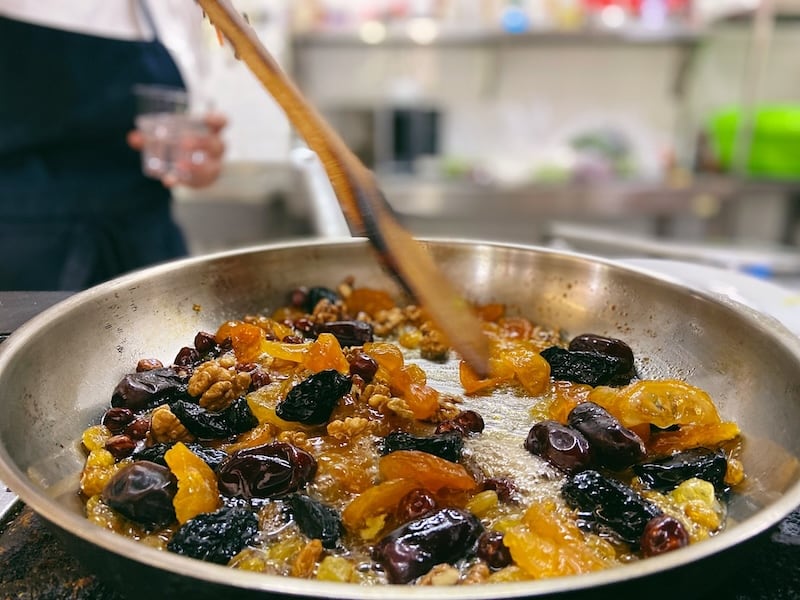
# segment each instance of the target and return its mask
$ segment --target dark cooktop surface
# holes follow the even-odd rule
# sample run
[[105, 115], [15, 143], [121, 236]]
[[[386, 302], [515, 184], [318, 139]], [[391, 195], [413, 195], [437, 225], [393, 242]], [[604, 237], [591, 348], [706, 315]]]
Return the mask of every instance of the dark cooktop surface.
[[[78, 563], [68, 552], [42, 519], [27, 507], [19, 505], [0, 523], [0, 600], [12, 599], [51, 600], [120, 600], [118, 592], [105, 587], [87, 567]], [[710, 579], [698, 587], [714, 591], [693, 597], [705, 600], [800, 600], [800, 507], [774, 527], [740, 546], [726, 569], [724, 562], [706, 576]], [[69, 295], [63, 292], [45, 293], [0, 292], [0, 342], [26, 320]], [[679, 599], [690, 597], [682, 589]]]

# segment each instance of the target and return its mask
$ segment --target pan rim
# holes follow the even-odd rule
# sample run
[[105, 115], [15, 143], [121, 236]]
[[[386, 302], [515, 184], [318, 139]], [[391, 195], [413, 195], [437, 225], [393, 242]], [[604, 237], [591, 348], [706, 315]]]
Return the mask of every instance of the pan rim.
[[[800, 481], [789, 487], [779, 498], [735, 526], [712, 538], [674, 552], [599, 572], [544, 580], [449, 588], [396, 585], [366, 586], [350, 585], [345, 588], [336, 583], [313, 581], [234, 570], [224, 566], [206, 564], [198, 570], [196, 560], [153, 549], [103, 529], [61, 506], [28, 479], [12, 461], [4, 443], [0, 439], [0, 478], [33, 510], [55, 526], [87, 543], [95, 545], [109, 552], [153, 568], [212, 583], [230, 585], [240, 589], [310, 597], [344, 597], [363, 600], [377, 598], [451, 598], [465, 600], [534, 596], [599, 587], [664, 572], [713, 555], [748, 540], [780, 521], [800, 504]], [[301, 240], [253, 246], [174, 261], [140, 270], [75, 294], [40, 313], [19, 328], [0, 347], [0, 373], [33, 335], [61, 315], [118, 289], [127, 289], [160, 274], [194, 265], [252, 253], [307, 247], [324, 247], [344, 245], [368, 245], [367, 240], [359, 238]], [[696, 289], [669, 276], [660, 276], [649, 270], [582, 253], [558, 250], [522, 244], [455, 238], [426, 238], [419, 238], [425, 243], [474, 247], [482, 245], [570, 257], [635, 273], [696, 294], [714, 303], [726, 305], [747, 320], [754, 320], [763, 326], [765, 318], [769, 319], [769, 335], [785, 349], [800, 358], [800, 340], [776, 320], [732, 300], [724, 301], [715, 294]]]

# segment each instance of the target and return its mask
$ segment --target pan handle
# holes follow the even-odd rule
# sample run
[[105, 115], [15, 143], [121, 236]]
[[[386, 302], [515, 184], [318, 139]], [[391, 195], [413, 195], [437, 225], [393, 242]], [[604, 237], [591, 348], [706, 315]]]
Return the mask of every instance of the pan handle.
[[306, 199], [313, 232], [323, 238], [334, 238], [351, 237], [351, 233], [327, 174], [317, 154], [306, 146], [298, 146], [290, 151], [290, 159], [291, 163], [300, 177], [303, 188], [302, 192]]

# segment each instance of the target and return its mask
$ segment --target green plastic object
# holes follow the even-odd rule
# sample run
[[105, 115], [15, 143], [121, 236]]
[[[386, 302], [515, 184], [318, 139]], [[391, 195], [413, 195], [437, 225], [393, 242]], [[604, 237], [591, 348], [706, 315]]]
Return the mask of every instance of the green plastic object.
[[[758, 107], [753, 113], [753, 134], [748, 159], [746, 165], [748, 176], [776, 179], [800, 179], [800, 105], [774, 105]], [[723, 168], [730, 171], [734, 158], [734, 147], [742, 111], [738, 108], [729, 108], [718, 112], [711, 119], [709, 125], [709, 135], [714, 147], [717, 158]]]

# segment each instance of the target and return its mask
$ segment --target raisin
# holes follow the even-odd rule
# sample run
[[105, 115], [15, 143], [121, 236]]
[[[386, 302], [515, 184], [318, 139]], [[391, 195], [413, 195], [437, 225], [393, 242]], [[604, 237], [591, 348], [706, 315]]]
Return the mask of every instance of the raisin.
[[136, 372], [141, 372], [159, 369], [163, 369], [164, 367], [163, 363], [157, 359], [146, 359], [140, 359], [137, 363]]
[[683, 525], [673, 517], [663, 514], [651, 519], [645, 527], [640, 544], [642, 554], [647, 557], [653, 556], [681, 548], [689, 544], [689, 535]]
[[619, 359], [617, 371], [610, 384], [618, 385], [627, 385], [635, 374], [633, 352], [629, 345], [620, 339], [606, 337], [594, 334], [582, 334], [572, 339], [567, 348], [571, 351], [582, 351], [612, 357]]
[[478, 541], [477, 552], [477, 556], [485, 562], [491, 568], [496, 570], [508, 566], [512, 563], [512, 558], [510, 550], [504, 545], [503, 541], [504, 535], [497, 531], [485, 531], [480, 537]]
[[438, 506], [435, 497], [429, 492], [423, 488], [414, 488], [403, 496], [400, 501], [395, 512], [399, 521], [404, 523], [421, 517], [433, 511]]
[[131, 455], [136, 447], [136, 442], [129, 436], [123, 434], [119, 434], [110, 437], [105, 443], [104, 448], [109, 451], [116, 460], [120, 460]]
[[668, 491], [675, 488], [684, 481], [695, 477], [712, 483], [718, 493], [724, 493], [727, 488], [724, 479], [727, 468], [727, 460], [725, 454], [722, 450], [713, 451], [705, 448], [695, 448], [674, 454], [666, 458], [651, 462], [634, 466], [633, 470], [646, 486], [661, 491]]
[[351, 321], [335, 321], [316, 324], [315, 329], [316, 334], [329, 333], [335, 336], [342, 347], [349, 346], [362, 346], [366, 343], [374, 341], [372, 325], [363, 321], [353, 320]]
[[598, 464], [613, 469], [622, 469], [640, 461], [645, 458], [646, 450], [643, 442], [637, 434], [625, 427], [613, 416], [600, 406], [591, 402], [584, 402], [577, 405], [570, 413], [568, 417], [569, 425], [580, 432], [590, 444], [594, 458]]
[[329, 288], [317, 286], [319, 287], [313, 287], [308, 290], [305, 297], [303, 307], [307, 313], [313, 313], [314, 309], [320, 300], [326, 299], [334, 304], [340, 300], [339, 294]]
[[484, 479], [482, 486], [482, 490], [491, 490], [496, 492], [499, 500], [506, 503], [514, 502], [518, 491], [515, 483], [510, 479], [506, 477], [492, 477]]
[[594, 387], [609, 384], [619, 370], [620, 359], [613, 356], [608, 356], [582, 351], [571, 351], [555, 346], [543, 350], [540, 354], [550, 365], [552, 378], [556, 380], [568, 381], [590, 385]]
[[135, 440], [142, 440], [146, 439], [149, 433], [151, 422], [149, 417], [140, 417], [135, 419], [125, 427], [124, 434]]
[[312, 539], [319, 539], [324, 547], [331, 549], [336, 547], [338, 540], [344, 531], [341, 517], [335, 509], [305, 495], [295, 494], [289, 497], [288, 502], [296, 522], [303, 534]]
[[214, 350], [217, 345], [215, 335], [211, 333], [200, 331], [194, 336], [194, 345], [196, 350], [202, 355], [206, 354]]
[[189, 347], [182, 347], [174, 359], [173, 364], [177, 366], [188, 367], [192, 366], [200, 362], [200, 354], [195, 348]]
[[113, 392], [111, 402], [112, 407], [123, 407], [135, 412], [150, 409], [164, 403], [168, 403], [175, 399], [187, 397], [187, 378], [171, 367], [128, 374], [118, 383]]
[[212, 513], [202, 513], [191, 519], [178, 529], [167, 545], [169, 551], [186, 556], [218, 564], [227, 564], [229, 560], [249, 544], [255, 537], [258, 531], [258, 521], [255, 515], [246, 508], [224, 506]]
[[524, 444], [525, 449], [533, 454], [543, 458], [558, 468], [569, 473], [586, 469], [591, 463], [592, 458], [589, 443], [579, 431], [561, 424], [553, 420], [545, 420], [533, 425], [530, 429]]
[[191, 402], [177, 401], [171, 407], [172, 412], [195, 437], [202, 439], [219, 439], [246, 432], [258, 425], [258, 420], [253, 414], [245, 398], [240, 397], [224, 410], [217, 412], [209, 411]]
[[251, 383], [249, 387], [248, 391], [254, 391], [271, 383], [271, 378], [269, 374], [258, 366], [254, 371], [250, 372], [251, 378]]
[[379, 365], [371, 356], [364, 352], [358, 352], [349, 358], [350, 371], [351, 375], [359, 375], [365, 382], [369, 383], [373, 378], [377, 372]]
[[138, 461], [124, 467], [114, 474], [103, 489], [102, 498], [105, 503], [130, 520], [148, 526], [166, 525], [175, 520], [175, 513], [172, 501], [177, 491], [177, 480], [167, 467], [146, 461]]
[[467, 410], [460, 413], [452, 419], [441, 422], [436, 427], [435, 433], [442, 433], [450, 431], [456, 431], [465, 436], [471, 433], [478, 433], [482, 432], [485, 426], [484, 420], [480, 414], [471, 410]]
[[275, 442], [237, 451], [224, 462], [217, 471], [219, 489], [223, 495], [247, 499], [256, 498], [277, 498], [297, 491], [315, 476], [317, 465], [316, 461], [312, 455], [290, 444], [281, 442]]
[[306, 304], [308, 296], [308, 289], [303, 287], [293, 289], [290, 294], [289, 301], [290, 305], [296, 308], [303, 308]]
[[460, 461], [463, 444], [463, 439], [460, 433], [454, 432], [433, 435], [425, 437], [418, 437], [402, 431], [393, 431], [382, 440], [382, 454], [388, 454], [400, 450], [416, 450], [429, 453], [452, 462]]
[[105, 412], [101, 420], [102, 424], [107, 427], [112, 434], [118, 434], [122, 433], [127, 425], [134, 419], [134, 415], [132, 411], [126, 408], [119, 407], [117, 408], [111, 408]]
[[561, 493], [570, 507], [579, 509], [579, 518], [584, 526], [597, 533], [602, 534], [612, 533], [635, 548], [638, 547], [647, 523], [662, 512], [656, 505], [644, 499], [631, 488], [619, 482], [607, 478], [592, 469], [571, 476], [562, 487]]
[[382, 565], [391, 583], [407, 583], [426, 573], [434, 566], [441, 563], [452, 563], [472, 553], [483, 528], [479, 520], [469, 512], [453, 508], [444, 508], [405, 524], [391, 532], [374, 547], [373, 558]]
[[310, 425], [318, 425], [327, 422], [337, 402], [351, 389], [351, 379], [335, 370], [329, 369], [313, 374], [293, 387], [284, 399], [276, 407], [276, 415], [284, 420], [299, 422]]

